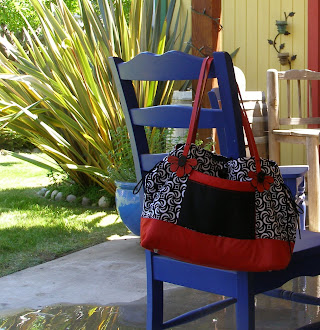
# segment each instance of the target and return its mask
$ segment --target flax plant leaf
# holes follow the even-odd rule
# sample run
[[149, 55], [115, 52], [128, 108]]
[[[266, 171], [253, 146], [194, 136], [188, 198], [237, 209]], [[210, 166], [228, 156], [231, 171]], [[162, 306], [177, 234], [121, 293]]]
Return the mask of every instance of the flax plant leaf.
[[[80, 17], [74, 17], [62, 0], [58, 0], [47, 5], [41, 0], [30, 0], [40, 22], [39, 28], [35, 31], [24, 17], [28, 27], [25, 31], [25, 44], [13, 37], [14, 44], [1, 37], [0, 42], [8, 51], [8, 58], [0, 53], [0, 128], [6, 126], [25, 136], [42, 151], [51, 157], [57, 164], [56, 168], [63, 169], [71, 179], [83, 186], [99, 185], [110, 193], [115, 193], [114, 179], [118, 177], [132, 179], [133, 170], [130, 155], [125, 157], [121, 154], [125, 149], [126, 155], [131, 150], [119, 99], [112, 77], [108, 61], [108, 56], [118, 56], [128, 61], [142, 51], [150, 51], [160, 54], [171, 49], [184, 50], [187, 21], [179, 28], [180, 12], [177, 8], [175, 0], [168, 0], [166, 20], [162, 20], [159, 1], [132, 0], [129, 17], [125, 14], [122, 0], [98, 0], [100, 12], [96, 12], [90, 0], [79, 0]], [[137, 85], [139, 103], [144, 104], [165, 104], [170, 102], [173, 85], [166, 82]], [[151, 146], [157, 146], [165, 137], [150, 131]], [[120, 140], [113, 133], [121, 130]], [[51, 168], [45, 163], [44, 168]]]

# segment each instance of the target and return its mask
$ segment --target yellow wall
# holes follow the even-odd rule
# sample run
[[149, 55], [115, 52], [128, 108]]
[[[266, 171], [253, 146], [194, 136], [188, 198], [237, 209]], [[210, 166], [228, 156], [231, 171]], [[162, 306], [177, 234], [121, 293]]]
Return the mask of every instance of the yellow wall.
[[[275, 23], [276, 20], [284, 20], [284, 13], [295, 12], [295, 16], [288, 18], [288, 25], [287, 29], [291, 34], [288, 36], [282, 36], [277, 39], [278, 43], [285, 43], [285, 51], [291, 55], [296, 53], [297, 57], [292, 64], [292, 69], [300, 69], [307, 68], [307, 10], [308, 0], [222, 0], [222, 23], [223, 24], [221, 49], [226, 51], [231, 52], [240, 46], [240, 49], [234, 60], [234, 64], [240, 68], [245, 74], [247, 81], [247, 90], [262, 90], [266, 92], [266, 72], [270, 67], [279, 70], [288, 70], [290, 66], [281, 66], [277, 58], [277, 54], [273, 47], [267, 43], [268, 38], [273, 40], [277, 33], [277, 29]], [[282, 145], [281, 154], [281, 164], [298, 164], [305, 163], [305, 153], [302, 146]], [[281, 86], [280, 95], [280, 99], [285, 100], [285, 86]], [[285, 107], [280, 105], [281, 112]]]

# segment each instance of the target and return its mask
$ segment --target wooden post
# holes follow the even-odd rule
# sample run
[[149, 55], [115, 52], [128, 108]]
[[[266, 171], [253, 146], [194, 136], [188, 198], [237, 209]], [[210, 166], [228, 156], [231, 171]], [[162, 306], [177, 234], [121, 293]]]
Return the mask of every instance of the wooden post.
[[271, 69], [267, 71], [267, 97], [268, 119], [268, 127], [269, 149], [269, 158], [280, 164], [280, 143], [276, 139], [275, 135], [273, 133], [273, 129], [279, 129], [279, 114], [278, 116], [279, 108], [279, 101], [278, 78], [278, 73], [276, 69]]
[[[308, 0], [308, 69], [315, 71], [320, 71], [320, 5], [319, 1], [313, 0]], [[319, 185], [319, 182], [313, 182], [315, 174], [314, 172], [309, 170], [308, 177], [308, 192], [309, 206], [311, 198], [311, 203], [315, 208], [315, 214], [309, 213], [309, 230], [320, 231], [319, 225], [320, 221], [319, 220], [320, 210], [319, 191], [317, 195], [313, 197], [309, 189], [311, 185]], [[312, 81], [312, 102], [313, 116], [318, 117], [320, 116], [320, 81]], [[306, 142], [312, 145], [307, 148], [311, 153], [307, 155], [308, 161], [313, 162], [317, 172], [319, 169], [319, 155], [316, 155], [316, 159], [314, 158], [317, 151], [313, 154], [312, 148], [318, 148], [315, 143], [319, 144], [320, 143], [313, 138]], [[311, 128], [317, 127], [317, 125], [308, 125]]]
[[212, 52], [218, 50], [219, 36], [220, 27], [221, 7], [221, 0], [192, 0], [192, 36], [193, 54], [199, 56], [205, 56], [212, 55]]
[[309, 167], [308, 178], [308, 188], [309, 222], [309, 230], [317, 232], [320, 232], [320, 223], [319, 219], [320, 213], [320, 192], [319, 185], [320, 187], [319, 172], [319, 134], [314, 136], [310, 136], [306, 138], [307, 159]]
[[[320, 5], [319, 1], [313, 0], [308, 0], [308, 69], [315, 71], [320, 71]], [[312, 81], [312, 107], [314, 112], [312, 116], [319, 117], [320, 115], [320, 108], [319, 110], [320, 102], [320, 81]], [[311, 126], [312, 128], [317, 127], [315, 125]]]
[[[192, 54], [198, 56], [204, 56], [212, 55], [213, 52], [219, 50], [219, 34], [220, 28], [221, 6], [221, 0], [192, 0]], [[207, 138], [213, 138], [216, 134], [210, 129], [201, 129], [199, 132], [199, 138], [205, 142], [208, 141]], [[203, 102], [202, 107], [210, 107], [209, 99], [206, 97]], [[209, 81], [208, 83], [207, 90], [208, 91], [213, 87], [213, 83]], [[193, 89], [197, 88], [193, 83]], [[216, 150], [218, 144], [216, 142]]]

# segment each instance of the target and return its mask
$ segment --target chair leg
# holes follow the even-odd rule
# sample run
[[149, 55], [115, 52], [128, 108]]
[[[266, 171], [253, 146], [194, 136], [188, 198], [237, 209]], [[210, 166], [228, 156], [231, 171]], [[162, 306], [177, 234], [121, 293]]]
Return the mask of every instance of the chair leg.
[[239, 272], [238, 275], [237, 287], [238, 287], [236, 310], [236, 314], [237, 330], [255, 330], [255, 309], [254, 296], [252, 288], [252, 281], [250, 281], [250, 273], [244, 272]]
[[158, 330], [163, 329], [163, 282], [153, 279], [153, 253], [149, 251], [146, 251], [146, 259], [147, 281], [147, 323], [146, 330]]

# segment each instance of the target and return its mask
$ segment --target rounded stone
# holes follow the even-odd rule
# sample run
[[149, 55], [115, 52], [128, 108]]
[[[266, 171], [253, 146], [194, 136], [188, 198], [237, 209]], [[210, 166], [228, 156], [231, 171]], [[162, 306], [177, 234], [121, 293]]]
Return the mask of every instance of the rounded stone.
[[89, 206], [90, 204], [90, 199], [86, 197], [83, 197], [82, 200], [82, 205], [85, 206]]
[[51, 193], [50, 189], [49, 191], [48, 189], [45, 193], [44, 197], [47, 198], [49, 198]]
[[48, 190], [47, 188], [41, 188], [40, 191], [37, 192], [37, 194], [41, 196], [45, 196], [45, 195]]
[[103, 196], [99, 199], [98, 204], [98, 206], [104, 208], [108, 208], [110, 204], [110, 201], [104, 196]]
[[66, 197], [66, 201], [70, 202], [70, 203], [75, 201], [76, 200], [76, 196], [71, 194]]
[[57, 190], [53, 190], [51, 194], [51, 199], [53, 199], [54, 200], [56, 195], [60, 192]]
[[58, 192], [55, 197], [55, 201], [61, 201], [63, 198], [63, 193], [62, 192]]

